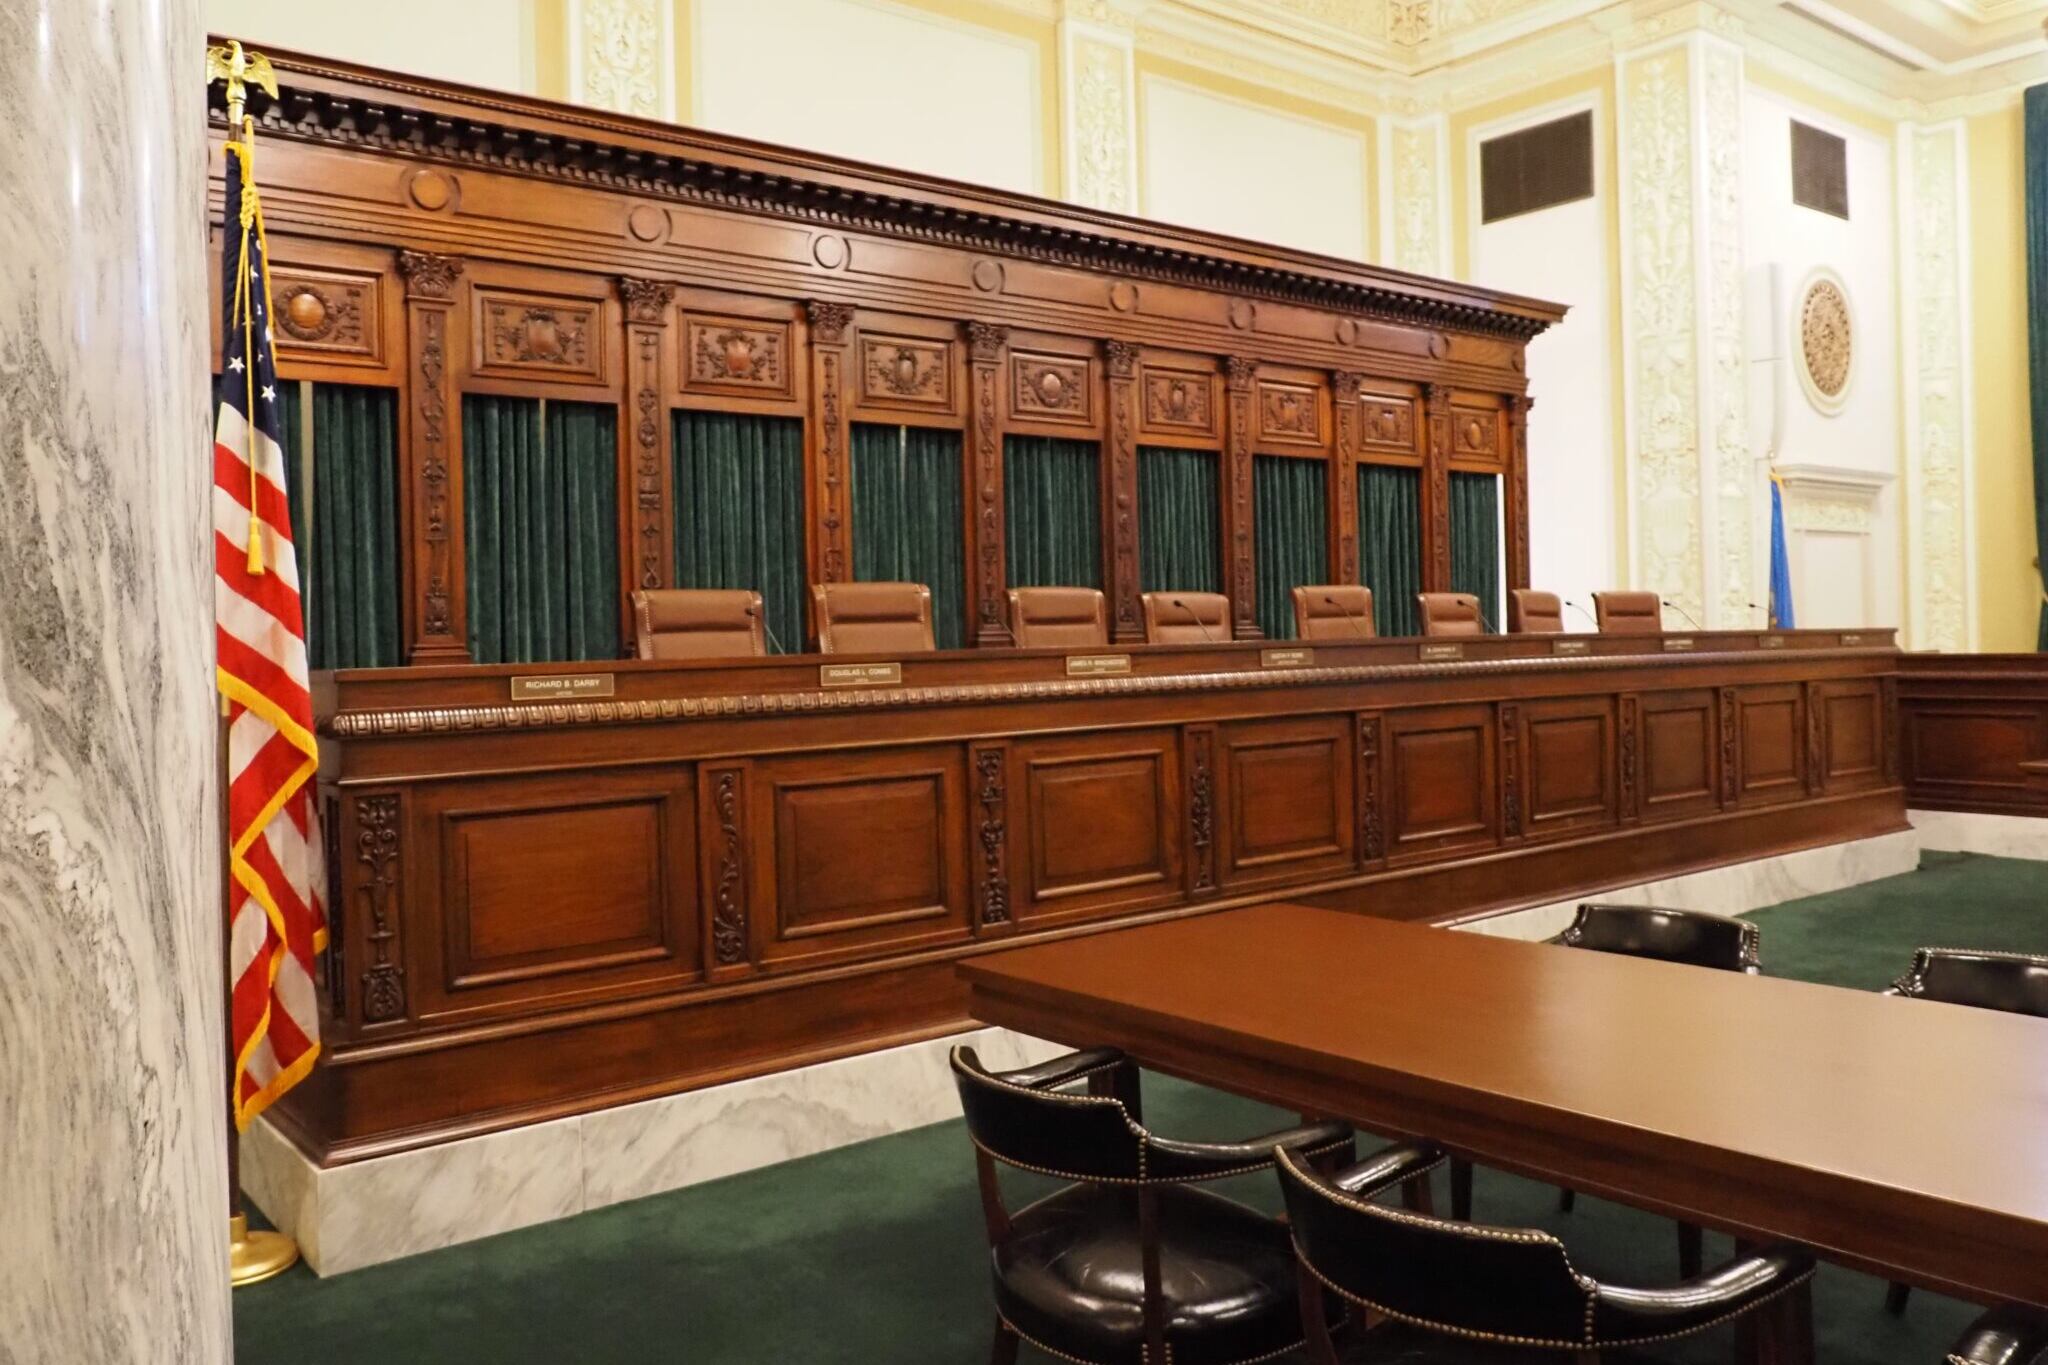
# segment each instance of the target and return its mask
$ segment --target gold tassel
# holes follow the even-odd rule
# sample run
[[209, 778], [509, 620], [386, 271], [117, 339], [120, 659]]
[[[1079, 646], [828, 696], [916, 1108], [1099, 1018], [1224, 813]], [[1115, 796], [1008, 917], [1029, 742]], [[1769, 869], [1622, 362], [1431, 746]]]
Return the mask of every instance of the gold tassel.
[[261, 538], [261, 523], [258, 515], [252, 508], [249, 519], [247, 571], [251, 577], [262, 576], [266, 570]]

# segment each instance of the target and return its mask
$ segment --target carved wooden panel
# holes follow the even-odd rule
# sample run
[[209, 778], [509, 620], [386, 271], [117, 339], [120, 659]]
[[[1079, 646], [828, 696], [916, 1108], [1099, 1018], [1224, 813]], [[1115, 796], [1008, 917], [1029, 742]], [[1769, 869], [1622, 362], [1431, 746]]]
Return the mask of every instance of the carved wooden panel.
[[1258, 383], [1256, 404], [1258, 444], [1261, 449], [1295, 446], [1323, 447], [1326, 443], [1321, 390], [1313, 385], [1262, 378]]
[[472, 372], [478, 375], [600, 384], [606, 379], [606, 330], [601, 303], [595, 300], [505, 290], [480, 285], [472, 290], [471, 340]]
[[1522, 821], [1519, 832], [1530, 839], [1613, 825], [1617, 819], [1617, 768], [1615, 748], [1615, 704], [1609, 697], [1536, 700], [1519, 705]]
[[1719, 807], [1719, 750], [1716, 694], [1708, 688], [1644, 693], [1639, 698], [1640, 792], [1638, 810], [1644, 820], [1674, 819], [1711, 812]]
[[1008, 925], [1012, 919], [1012, 894], [1010, 874], [1010, 826], [1008, 791], [1008, 749], [1000, 744], [976, 745], [971, 752], [975, 829], [974, 904], [977, 930]]
[[1496, 843], [1499, 808], [1494, 707], [1486, 705], [1456, 705], [1390, 712], [1386, 717], [1387, 739], [1389, 857], [1395, 861], [1444, 855]]
[[1216, 731], [1212, 725], [1188, 726], [1183, 735], [1187, 758], [1186, 797], [1189, 895], [1196, 897], [1213, 894], [1217, 886], [1217, 850], [1216, 827], [1217, 781], [1215, 770]]
[[949, 413], [956, 411], [954, 345], [947, 341], [924, 338], [862, 332], [859, 345], [860, 400], [868, 406]]
[[1797, 799], [1805, 794], [1805, 775], [1809, 765], [1804, 690], [1795, 683], [1727, 689], [1734, 697], [1737, 772], [1734, 787], [1736, 804], [1753, 806]]
[[1498, 409], [1454, 403], [1451, 408], [1452, 455], [1460, 461], [1498, 462], [1502, 455], [1501, 415]]
[[1178, 735], [1168, 728], [1020, 741], [1014, 746], [1022, 799], [1018, 805], [1020, 899], [1017, 908], [1018, 924], [1028, 927], [1087, 918], [1136, 905], [1174, 901], [1182, 894], [1184, 843]]
[[1213, 372], [1155, 364], [1141, 365], [1141, 430], [1149, 436], [1215, 439], [1220, 433], [1217, 375]]
[[1140, 642], [1144, 638], [1139, 561], [1137, 438], [1137, 346], [1111, 338], [1102, 346], [1108, 373], [1108, 432], [1106, 478], [1110, 545], [1109, 576], [1105, 585], [1113, 641]]
[[700, 841], [705, 852], [700, 864], [703, 902], [708, 909], [709, 960], [713, 973], [739, 974], [754, 960], [751, 948], [755, 876], [752, 870], [748, 767], [742, 762], [700, 768]]
[[581, 774], [441, 785], [421, 792], [418, 809], [433, 850], [426, 864], [439, 880], [441, 934], [420, 937], [412, 946], [412, 994], [418, 1017], [443, 1021], [500, 1014], [565, 994], [638, 983], [668, 985], [699, 976], [702, 950], [697, 920], [693, 792], [687, 776]]
[[[330, 913], [341, 930], [334, 934], [335, 941], [344, 945], [343, 952], [328, 954], [331, 969], [346, 954], [361, 960], [353, 1018], [368, 1027], [402, 1024], [409, 1012], [403, 944], [403, 876], [405, 851], [403, 800], [396, 791], [358, 794], [346, 807], [350, 823], [345, 837], [355, 865], [342, 871], [343, 880], [354, 885], [356, 895], [348, 901], [330, 900]], [[348, 975], [336, 970], [346, 990]]]
[[1360, 859], [1369, 865], [1383, 860], [1386, 850], [1385, 813], [1384, 809], [1385, 767], [1383, 760], [1383, 717], [1377, 713], [1360, 713], [1356, 719], [1358, 739], [1358, 785], [1357, 804], [1359, 816], [1358, 848]]
[[1351, 866], [1357, 829], [1352, 794], [1355, 769], [1348, 716], [1318, 716], [1295, 719], [1245, 722], [1218, 728], [1218, 749], [1227, 818], [1224, 822], [1222, 884], [1228, 889], [1277, 877], [1299, 878], [1325, 868], [1335, 871]]
[[686, 393], [722, 394], [787, 400], [794, 397], [796, 362], [791, 322], [719, 315], [685, 310], [683, 314], [682, 346], [680, 350], [681, 386]]
[[1083, 357], [1049, 355], [1012, 351], [1009, 358], [1010, 378], [1010, 412], [1013, 417], [1029, 421], [1090, 426], [1096, 422], [1094, 363]]
[[298, 356], [340, 361], [357, 358], [367, 365], [381, 367], [385, 361], [382, 279], [374, 273], [277, 266], [272, 269], [273, 335], [281, 362]]
[[1884, 761], [1885, 739], [1884, 702], [1881, 687], [1876, 681], [1837, 683], [1814, 684], [1809, 729], [1818, 732], [1819, 764], [1813, 780], [1820, 789], [1832, 794], [1875, 787], [1885, 783]]
[[971, 581], [976, 643], [983, 647], [1001, 647], [1012, 643], [1004, 605], [1006, 576], [1001, 424], [997, 398], [999, 373], [1007, 347], [1008, 327], [974, 320], [967, 325], [971, 393], [967, 417], [967, 440], [971, 451], [972, 510], [969, 520], [969, 540], [974, 567]]
[[2048, 708], [2017, 699], [1970, 700], [1945, 698], [1938, 700], [1914, 700], [1904, 705], [1904, 775], [1915, 801], [1929, 799], [1951, 803], [1979, 802], [2002, 806], [2022, 802], [2034, 785], [2021, 764], [2048, 757]]
[[1360, 399], [1360, 445], [1362, 451], [1409, 455], [1418, 453], [1417, 430], [1417, 405], [1414, 399], [1367, 394]]
[[752, 773], [756, 839], [767, 841], [759, 856], [754, 941], [764, 964], [817, 961], [876, 948], [965, 938], [970, 929], [969, 859], [964, 836], [969, 824], [964, 753], [954, 745], [929, 745], [849, 755], [798, 755], [758, 761]]

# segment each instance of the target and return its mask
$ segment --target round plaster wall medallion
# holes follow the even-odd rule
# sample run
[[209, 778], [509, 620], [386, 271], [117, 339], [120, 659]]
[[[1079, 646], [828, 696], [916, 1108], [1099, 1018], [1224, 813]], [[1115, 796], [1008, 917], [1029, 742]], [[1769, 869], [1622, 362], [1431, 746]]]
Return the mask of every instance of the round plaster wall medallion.
[[1822, 413], [1832, 415], [1844, 409], [1854, 372], [1854, 321], [1846, 284], [1836, 272], [1822, 267], [1810, 276], [1800, 292], [1793, 337], [1800, 380], [1810, 402]]
[[975, 262], [971, 272], [972, 281], [975, 287], [983, 292], [992, 293], [998, 292], [1004, 287], [1005, 273], [1002, 263], [992, 260], [984, 259]]
[[1109, 288], [1109, 302], [1114, 310], [1124, 313], [1130, 313], [1136, 308], [1138, 297], [1137, 286], [1127, 281], [1116, 281]]
[[415, 205], [423, 210], [437, 211], [448, 207], [453, 197], [453, 186], [449, 178], [439, 171], [428, 169], [417, 169], [407, 177], [406, 186], [408, 196]]
[[827, 269], [838, 269], [846, 263], [849, 255], [849, 248], [846, 239], [834, 234], [820, 234], [813, 242], [813, 255], [818, 264]]
[[665, 236], [667, 227], [667, 216], [662, 210], [652, 205], [640, 204], [632, 208], [627, 217], [627, 229], [631, 236], [639, 241], [647, 243], [657, 242]]

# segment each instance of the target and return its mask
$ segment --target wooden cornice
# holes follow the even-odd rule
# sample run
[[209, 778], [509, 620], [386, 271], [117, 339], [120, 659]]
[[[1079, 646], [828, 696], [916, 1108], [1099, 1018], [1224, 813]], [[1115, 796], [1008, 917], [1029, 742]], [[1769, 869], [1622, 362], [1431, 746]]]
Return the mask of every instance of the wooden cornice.
[[[275, 102], [258, 93], [250, 106], [261, 134], [477, 166], [500, 173], [596, 184], [626, 192], [1067, 266], [1330, 309], [1353, 316], [1527, 341], [1561, 319], [1565, 309], [1552, 303], [1195, 230], [1167, 229], [1135, 218], [628, 116], [415, 78], [354, 65], [272, 51], [281, 94]], [[226, 132], [222, 92], [212, 89], [208, 117], [218, 132]]]

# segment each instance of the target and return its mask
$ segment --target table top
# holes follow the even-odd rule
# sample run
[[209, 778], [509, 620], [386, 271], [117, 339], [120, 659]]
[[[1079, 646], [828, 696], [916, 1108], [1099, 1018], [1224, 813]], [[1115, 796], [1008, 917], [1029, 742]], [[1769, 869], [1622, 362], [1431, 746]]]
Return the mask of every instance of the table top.
[[[1389, 1131], [1427, 1135], [1479, 1159], [1751, 1235], [1794, 1238], [1862, 1265], [1941, 1287], [2048, 1301], [2048, 1020], [1438, 929], [1277, 903], [983, 957], [962, 964], [976, 1016], [1070, 1043], [1116, 1043], [1157, 1068]], [[1885, 1222], [1884, 1241], [1854, 1225]]]

